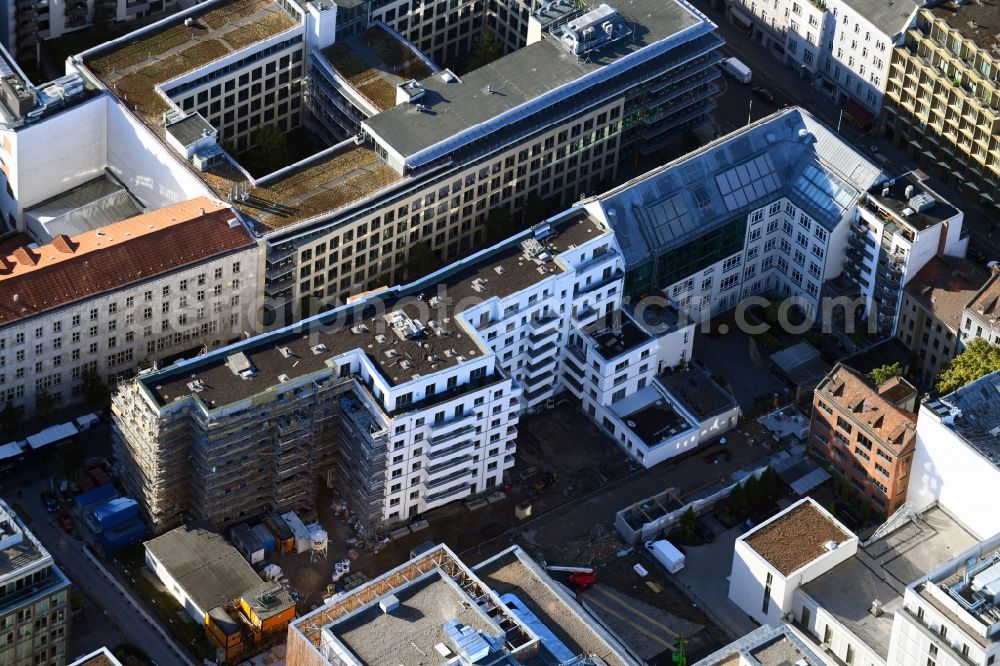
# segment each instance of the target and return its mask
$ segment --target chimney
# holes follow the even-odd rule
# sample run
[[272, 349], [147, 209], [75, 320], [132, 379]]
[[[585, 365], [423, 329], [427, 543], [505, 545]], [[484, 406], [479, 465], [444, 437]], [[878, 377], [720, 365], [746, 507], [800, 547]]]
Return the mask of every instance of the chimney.
[[52, 241], [52, 245], [61, 253], [73, 254], [78, 246], [78, 243], [73, 242], [66, 234], [58, 234]]

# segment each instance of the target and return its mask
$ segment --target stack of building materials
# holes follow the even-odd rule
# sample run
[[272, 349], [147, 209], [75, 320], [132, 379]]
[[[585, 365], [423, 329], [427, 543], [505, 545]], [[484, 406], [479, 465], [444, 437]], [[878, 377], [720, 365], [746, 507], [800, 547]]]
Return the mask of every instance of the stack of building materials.
[[280, 515], [294, 536], [295, 548], [295, 553], [301, 553], [310, 550], [312, 546], [310, 532], [303, 522], [295, 512], [291, 511]]
[[264, 557], [264, 547], [251, 528], [244, 522], [233, 527], [230, 532], [231, 541], [237, 549], [248, 561], [252, 565], [263, 561]]

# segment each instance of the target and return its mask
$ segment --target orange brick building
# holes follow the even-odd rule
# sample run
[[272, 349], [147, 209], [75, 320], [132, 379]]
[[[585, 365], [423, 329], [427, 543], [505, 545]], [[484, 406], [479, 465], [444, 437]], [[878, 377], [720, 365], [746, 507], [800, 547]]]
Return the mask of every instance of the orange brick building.
[[868, 378], [839, 363], [815, 388], [809, 442], [811, 449], [828, 461], [835, 473], [839, 475], [881, 515], [891, 514], [905, 501], [908, 477], [915, 444], [917, 390], [903, 378], [894, 378], [878, 387], [873, 386]]

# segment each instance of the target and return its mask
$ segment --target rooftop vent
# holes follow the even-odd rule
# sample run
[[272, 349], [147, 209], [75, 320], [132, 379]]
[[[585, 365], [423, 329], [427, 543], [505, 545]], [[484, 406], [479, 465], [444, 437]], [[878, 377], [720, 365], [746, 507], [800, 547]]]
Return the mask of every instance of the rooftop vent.
[[353, 334], [360, 334], [368, 332], [368, 328], [365, 324], [361, 323], [353, 326], [350, 329]]
[[375, 337], [377, 343], [382, 344], [386, 343], [387, 339], [387, 337], [383, 334], [377, 334]]
[[204, 381], [198, 379], [188, 383], [187, 386], [188, 390], [193, 393], [199, 393], [203, 391], [206, 387]]
[[400, 367], [403, 369], [409, 369], [413, 367], [413, 363], [409, 360], [408, 359], [404, 359], [400, 361]]
[[288, 346], [283, 346], [278, 348], [278, 350], [282, 356], [282, 357], [287, 358], [291, 357], [293, 355], [291, 350]]
[[836, 550], [838, 546], [837, 541], [830, 540], [826, 542], [825, 541], [824, 546], [825, 550], [830, 551]]
[[933, 196], [926, 192], [920, 192], [908, 199], [908, 206], [916, 212], [922, 212], [932, 208], [935, 204], [935, 200]]
[[911, 184], [905, 187], [904, 192], [904, 196], [908, 199], [912, 197], [914, 192], [915, 187]]
[[469, 663], [475, 663], [486, 657], [490, 650], [490, 645], [480, 634], [470, 627], [461, 623], [453, 618], [444, 624], [444, 632], [456, 653]]
[[321, 343], [311, 347], [311, 352], [315, 355], [321, 354], [329, 351], [326, 345]]
[[473, 290], [480, 293], [486, 291], [487, 282], [484, 278], [476, 278], [471, 284]]
[[379, 600], [379, 607], [383, 613], [388, 614], [397, 609], [400, 605], [399, 599], [394, 595], [390, 594]]
[[237, 352], [227, 356], [226, 364], [233, 373], [245, 380], [255, 377], [258, 371], [244, 352]]
[[412, 319], [401, 310], [396, 310], [384, 316], [386, 323], [388, 323], [393, 331], [399, 338], [404, 340], [417, 338], [425, 332], [425, 327], [418, 319]]
[[506, 270], [503, 266], [499, 265], [494, 267], [494, 271], [499, 275], [501, 275], [506, 272]]
[[285, 383], [289, 381], [290, 379], [289, 375], [285, 374], [280, 374], [279, 373], [278, 378], [279, 383]]

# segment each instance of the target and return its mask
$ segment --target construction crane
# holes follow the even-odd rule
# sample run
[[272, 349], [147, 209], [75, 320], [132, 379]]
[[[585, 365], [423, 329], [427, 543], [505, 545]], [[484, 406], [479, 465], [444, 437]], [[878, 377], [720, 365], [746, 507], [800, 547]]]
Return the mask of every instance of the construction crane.
[[552, 566], [545, 564], [545, 570], [552, 571], [567, 572], [570, 574], [568, 578], [568, 584], [578, 589], [583, 590], [588, 588], [596, 583], [596, 574], [593, 568], [587, 567], [557, 566]]

